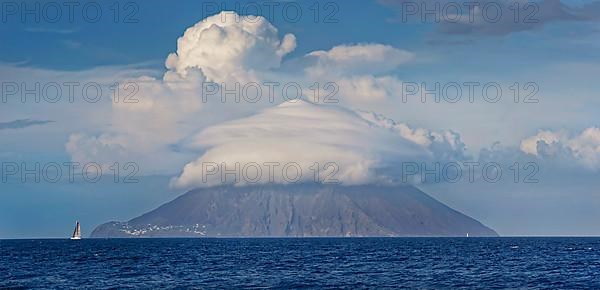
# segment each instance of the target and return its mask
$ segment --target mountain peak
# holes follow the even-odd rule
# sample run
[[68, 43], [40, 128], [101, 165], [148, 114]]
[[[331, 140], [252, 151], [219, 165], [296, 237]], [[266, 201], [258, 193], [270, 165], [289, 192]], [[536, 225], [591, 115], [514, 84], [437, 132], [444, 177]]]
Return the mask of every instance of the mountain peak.
[[92, 237], [280, 237], [341, 237], [396, 236], [467, 236], [498, 236], [495, 232], [473, 219], [444, 205], [416, 188], [411, 186], [350, 186], [307, 184], [296, 184], [292, 185], [271, 185], [238, 187], [232, 186], [224, 186], [192, 190], [152, 211], [126, 222], [113, 222], [101, 225], [92, 232]]

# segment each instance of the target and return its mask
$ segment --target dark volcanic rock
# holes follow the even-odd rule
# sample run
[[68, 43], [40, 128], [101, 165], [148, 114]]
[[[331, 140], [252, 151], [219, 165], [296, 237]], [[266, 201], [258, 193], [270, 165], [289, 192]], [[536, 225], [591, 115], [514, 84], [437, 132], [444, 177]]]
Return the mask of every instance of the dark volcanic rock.
[[111, 222], [98, 226], [90, 236], [98, 238], [111, 237], [294, 237], [349, 236], [355, 237], [374, 236], [467, 236], [497, 236], [496, 232], [477, 221], [446, 206], [414, 187], [404, 186], [387, 187], [383, 186], [333, 186], [311, 185], [271, 185], [238, 187], [227, 186], [193, 190], [154, 210], [127, 222]]

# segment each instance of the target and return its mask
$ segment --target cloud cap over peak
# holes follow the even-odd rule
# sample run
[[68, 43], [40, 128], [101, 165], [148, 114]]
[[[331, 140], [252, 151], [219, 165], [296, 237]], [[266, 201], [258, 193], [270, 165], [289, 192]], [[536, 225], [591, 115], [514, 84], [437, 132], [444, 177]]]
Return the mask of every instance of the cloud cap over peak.
[[[224, 183], [247, 184], [244, 180], [226, 180], [219, 174], [207, 176], [206, 164], [224, 164], [229, 169], [234, 168], [237, 162], [241, 168], [250, 163], [262, 164], [275, 163], [280, 164], [271, 181], [265, 173], [257, 183], [288, 183], [280, 168], [288, 164], [297, 164], [303, 173], [301, 178], [297, 182], [319, 182], [327, 180], [332, 171], [322, 170], [317, 180], [314, 179], [314, 164], [324, 165], [335, 164], [335, 180], [345, 185], [392, 182], [394, 178], [399, 177], [399, 171], [402, 162], [433, 160], [440, 155], [432, 151], [441, 149], [436, 145], [445, 141], [417, 142], [407, 134], [365, 118], [360, 114], [354, 111], [335, 106], [319, 105], [304, 101], [298, 100], [280, 104], [249, 117], [231, 121], [209, 127], [193, 138], [188, 147], [206, 151], [195, 161], [187, 164], [180, 176], [174, 179], [172, 184], [177, 187], [188, 188], [216, 186]], [[425, 129], [412, 129], [405, 127], [410, 133], [431, 136], [424, 133]], [[455, 155], [449, 152], [444, 156]]]

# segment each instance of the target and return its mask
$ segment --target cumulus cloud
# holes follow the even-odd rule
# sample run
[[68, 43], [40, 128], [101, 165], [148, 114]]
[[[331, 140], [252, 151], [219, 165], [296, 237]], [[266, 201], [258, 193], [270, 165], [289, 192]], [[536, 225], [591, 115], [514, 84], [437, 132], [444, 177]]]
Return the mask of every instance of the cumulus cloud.
[[[430, 161], [440, 161], [435, 158], [464, 158], [464, 145], [460, 140], [459, 136], [433, 132], [423, 129], [412, 129], [404, 124], [398, 124], [382, 116], [367, 112], [357, 112], [335, 106], [318, 105], [303, 101], [295, 101], [281, 104], [250, 117], [235, 120], [207, 128], [193, 138], [188, 146], [205, 150], [204, 154], [195, 161], [186, 165], [181, 175], [173, 180], [173, 185], [185, 188], [209, 186], [225, 183], [248, 184], [248, 179], [243, 179], [243, 168], [251, 163], [260, 164], [275, 163], [279, 166], [272, 175], [267, 175], [267, 168], [262, 167], [263, 177], [253, 182], [260, 183], [272, 182], [285, 183], [290, 181], [282, 171], [286, 164], [297, 164], [303, 174], [297, 182], [326, 182], [332, 178], [345, 185], [356, 184], [393, 182], [400, 177], [401, 162]], [[235, 163], [239, 163], [238, 180], [228, 179], [222, 175], [224, 169], [235, 170]], [[335, 164], [335, 171], [322, 169], [316, 179], [314, 167], [315, 162], [322, 166], [331, 163]], [[218, 170], [209, 175], [209, 164], [218, 164]]]
[[523, 152], [537, 157], [541, 159], [555, 159], [559, 158], [571, 162], [580, 164], [590, 169], [596, 170], [600, 169], [600, 128], [596, 127], [585, 128], [580, 134], [572, 134], [562, 131], [541, 131], [537, 134], [523, 140], [520, 147]]
[[520, 147], [523, 152], [533, 155], [538, 155], [538, 146], [540, 142], [549, 145], [553, 145], [565, 139], [564, 133], [559, 132], [547, 131], [544, 130], [533, 136], [527, 138], [521, 141]]
[[438, 162], [450, 162], [460, 160], [470, 159], [466, 154], [466, 145], [461, 139], [460, 135], [456, 132], [449, 130], [437, 132], [422, 128], [411, 128], [408, 124], [402, 123], [398, 123], [391, 119], [387, 118], [383, 115], [372, 112], [361, 111], [360, 113], [363, 118], [383, 128], [387, 128], [401, 137], [421, 146], [427, 149], [433, 156], [433, 159]]
[[201, 69], [209, 81], [221, 82], [233, 79], [242, 81], [253, 80], [251, 72], [257, 70], [259, 71], [279, 67], [282, 58], [296, 48], [296, 40], [294, 35], [286, 34], [281, 40], [278, 35], [278, 30], [264, 18], [259, 16], [240, 16], [233, 12], [221, 12], [221, 13], [207, 18], [187, 29], [177, 42], [177, 52], [169, 55], [166, 62], [167, 68], [185, 76], [188, 69], [193, 68]]
[[600, 128], [596, 127], [592, 127], [584, 130], [581, 134], [570, 140], [567, 145], [573, 153], [574, 157], [580, 160], [588, 167], [596, 169], [600, 169]]

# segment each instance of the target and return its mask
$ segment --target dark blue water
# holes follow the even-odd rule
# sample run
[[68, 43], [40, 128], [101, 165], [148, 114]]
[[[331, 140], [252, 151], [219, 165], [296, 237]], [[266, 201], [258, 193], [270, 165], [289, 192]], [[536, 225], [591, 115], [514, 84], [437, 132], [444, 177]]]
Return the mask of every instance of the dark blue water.
[[513, 288], [518, 287], [571, 288], [600, 288], [600, 238], [370, 238], [366, 239], [147, 239], [129, 240], [125, 239], [72, 241], [66, 240], [0, 240], [0, 287], [105, 288], [126, 286], [144, 288], [171, 287], [203, 288], [210, 287], [275, 287], [279, 288], [316, 287], [378, 288], [387, 287], [430, 288]]

